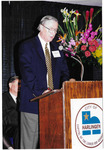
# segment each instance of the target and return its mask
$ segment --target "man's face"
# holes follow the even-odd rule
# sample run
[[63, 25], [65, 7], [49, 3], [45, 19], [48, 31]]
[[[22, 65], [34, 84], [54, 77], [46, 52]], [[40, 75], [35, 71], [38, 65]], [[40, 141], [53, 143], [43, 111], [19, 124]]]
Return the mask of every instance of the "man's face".
[[58, 23], [56, 21], [50, 20], [52, 21], [48, 21], [43, 25], [42, 26], [42, 30], [40, 31], [40, 35], [45, 42], [51, 42], [54, 38], [57, 32], [58, 27]]
[[19, 79], [14, 80], [12, 83], [9, 83], [9, 89], [11, 93], [15, 95], [16, 94], [18, 93], [20, 87], [19, 86]]

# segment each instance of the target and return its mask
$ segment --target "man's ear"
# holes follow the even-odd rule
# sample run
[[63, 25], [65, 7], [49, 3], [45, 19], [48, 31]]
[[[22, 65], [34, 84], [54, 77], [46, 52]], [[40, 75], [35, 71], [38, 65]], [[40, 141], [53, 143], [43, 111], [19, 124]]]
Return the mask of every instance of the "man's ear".
[[9, 83], [9, 88], [11, 88], [12, 84], [13, 83]]

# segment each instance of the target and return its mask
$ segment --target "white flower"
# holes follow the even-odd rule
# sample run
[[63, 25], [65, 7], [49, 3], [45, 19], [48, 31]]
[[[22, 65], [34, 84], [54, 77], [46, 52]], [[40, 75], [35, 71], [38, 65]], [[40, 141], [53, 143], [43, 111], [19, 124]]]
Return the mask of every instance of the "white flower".
[[65, 22], [69, 22], [69, 20], [66, 16], [63, 21], [63, 24]]
[[75, 27], [75, 16], [72, 21], [74, 24]]
[[72, 14], [75, 12], [73, 9], [69, 12]]
[[61, 9], [61, 11], [62, 13], [67, 10], [66, 7], [63, 9]]

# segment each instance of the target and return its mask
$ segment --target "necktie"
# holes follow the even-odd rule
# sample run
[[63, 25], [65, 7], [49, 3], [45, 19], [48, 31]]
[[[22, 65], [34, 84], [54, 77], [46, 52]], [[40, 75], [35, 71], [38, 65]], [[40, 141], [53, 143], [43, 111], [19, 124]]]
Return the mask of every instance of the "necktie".
[[54, 88], [53, 85], [52, 70], [51, 58], [49, 52], [49, 51], [47, 47], [47, 43], [46, 42], [45, 49], [45, 56], [47, 69], [48, 75], [48, 85], [50, 89], [53, 89]]

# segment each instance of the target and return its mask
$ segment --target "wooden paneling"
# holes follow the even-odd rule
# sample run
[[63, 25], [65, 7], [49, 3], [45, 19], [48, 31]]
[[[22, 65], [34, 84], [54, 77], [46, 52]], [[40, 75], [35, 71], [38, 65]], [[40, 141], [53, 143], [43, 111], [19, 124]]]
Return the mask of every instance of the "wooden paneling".
[[64, 143], [63, 126], [63, 105], [62, 96], [62, 92], [57, 92], [59, 93], [54, 94], [42, 99], [40, 99], [39, 104], [40, 116], [39, 114], [40, 118], [39, 116], [40, 124], [40, 148], [62, 148], [64, 147]]

